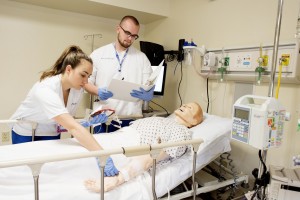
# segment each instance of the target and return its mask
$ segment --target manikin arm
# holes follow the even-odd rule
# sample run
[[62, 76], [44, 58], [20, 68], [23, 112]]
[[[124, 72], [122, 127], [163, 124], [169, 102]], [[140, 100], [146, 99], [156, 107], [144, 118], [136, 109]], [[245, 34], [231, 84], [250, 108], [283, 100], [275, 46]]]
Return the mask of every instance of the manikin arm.
[[[104, 191], [106, 192], [111, 190], [122, 184], [127, 181], [141, 174], [152, 166], [153, 162], [153, 160], [150, 155], [144, 155], [140, 156], [132, 157], [128, 164], [123, 167], [118, 175], [113, 177], [105, 177], [104, 180]], [[88, 190], [95, 192], [100, 192], [100, 182], [97, 180], [87, 180], [86, 182], [85, 180], [85, 185]], [[165, 159], [169, 157], [166, 153], [162, 151], [157, 158], [157, 162], [158, 162]]]

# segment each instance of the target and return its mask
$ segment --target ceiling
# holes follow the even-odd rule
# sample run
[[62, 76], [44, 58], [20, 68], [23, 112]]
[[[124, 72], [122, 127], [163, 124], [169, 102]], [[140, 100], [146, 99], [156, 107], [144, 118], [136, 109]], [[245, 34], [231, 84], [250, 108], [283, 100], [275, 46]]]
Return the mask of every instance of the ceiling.
[[123, 16], [128, 15], [132, 15], [138, 18], [141, 24], [147, 24], [155, 21], [161, 19], [166, 18], [166, 16], [139, 11], [137, 10], [120, 7], [106, 4], [87, 0], [10, 0], [12, 1], [40, 6], [49, 8], [54, 9], [66, 11], [79, 13], [112, 19], [120, 20]]

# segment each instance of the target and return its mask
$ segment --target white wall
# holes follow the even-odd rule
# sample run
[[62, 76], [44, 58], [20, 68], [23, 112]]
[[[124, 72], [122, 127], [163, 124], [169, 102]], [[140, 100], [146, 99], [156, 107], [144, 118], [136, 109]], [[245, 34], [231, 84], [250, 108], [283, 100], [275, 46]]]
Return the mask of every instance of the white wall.
[[[161, 44], [167, 49], [177, 49], [178, 39], [183, 38], [189, 40], [192, 38], [195, 43], [199, 45], [203, 44], [209, 49], [218, 49], [242, 46], [258, 46], [261, 44], [273, 44], [275, 33], [275, 24], [277, 15], [278, 1], [270, 0], [216, 0], [212, 1], [206, 0], [189, 0], [185, 1], [177, 0], [172, 0], [170, 8], [170, 16], [166, 19], [160, 20], [147, 25], [145, 36], [147, 40], [156, 42]], [[282, 84], [280, 92], [279, 99], [286, 108], [292, 115], [292, 121], [285, 123], [285, 136], [284, 143], [280, 148], [269, 150], [267, 156], [267, 164], [282, 165], [288, 167], [292, 167], [292, 156], [300, 153], [300, 134], [296, 131], [297, 125], [297, 118], [299, 118], [299, 91], [300, 93], [299, 85], [293, 84]], [[229, 81], [221, 84], [212, 79], [209, 83], [210, 97], [213, 101], [210, 105], [210, 113], [226, 117], [231, 117], [231, 112], [235, 88], [235, 81]], [[183, 102], [198, 101], [206, 111], [207, 104], [206, 99], [206, 80], [196, 74], [193, 66], [187, 66], [183, 65], [183, 72], [184, 74], [181, 89]], [[235, 159], [234, 163], [237, 165], [240, 170], [250, 174], [253, 169], [259, 165], [258, 154], [258, 150], [243, 144], [232, 141], [232, 154]], [[296, 26], [299, 8], [299, 0], [284, 1], [280, 41], [285, 42], [293, 41], [296, 30]], [[178, 69], [174, 76], [173, 72], [176, 62], [168, 64], [168, 94], [159, 102], [170, 110], [175, 109], [179, 104], [178, 96], [176, 94], [176, 90], [180, 78]], [[268, 90], [269, 86], [267, 83], [260, 86], [254, 86], [254, 94], [268, 96]], [[199, 66], [200, 57], [195, 66]]]

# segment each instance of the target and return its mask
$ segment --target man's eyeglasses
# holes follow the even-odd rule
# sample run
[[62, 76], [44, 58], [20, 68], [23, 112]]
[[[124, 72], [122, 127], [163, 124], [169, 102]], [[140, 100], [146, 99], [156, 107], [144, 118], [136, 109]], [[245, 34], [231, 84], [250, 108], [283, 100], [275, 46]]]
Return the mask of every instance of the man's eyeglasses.
[[134, 39], [135, 40], [136, 40], [140, 37], [136, 34], [133, 34], [130, 32], [126, 30], [124, 30], [119, 24], [120, 27], [127, 36], [128, 37], [130, 37]]

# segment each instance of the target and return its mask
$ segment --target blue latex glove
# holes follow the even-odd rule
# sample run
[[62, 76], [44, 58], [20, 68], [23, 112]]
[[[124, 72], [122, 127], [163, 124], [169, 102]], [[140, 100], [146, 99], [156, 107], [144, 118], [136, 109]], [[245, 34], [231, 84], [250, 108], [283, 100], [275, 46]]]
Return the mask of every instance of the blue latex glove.
[[[105, 177], [110, 176], [114, 176], [118, 175], [119, 171], [115, 166], [113, 161], [111, 157], [108, 157], [106, 161], [106, 163], [104, 169], [104, 175]], [[99, 169], [100, 169], [100, 162], [97, 157], [97, 161]]]
[[98, 95], [101, 101], [102, 100], [106, 100], [112, 97], [113, 95], [114, 94], [110, 91], [109, 91], [105, 88], [99, 88], [98, 91]]
[[105, 123], [108, 119], [107, 115], [104, 113], [97, 115], [94, 117], [92, 117], [92, 119], [88, 121], [85, 121], [81, 122], [81, 125], [85, 127], [89, 127], [93, 125], [98, 124]]
[[132, 90], [132, 92], [130, 93], [132, 97], [138, 98], [145, 101], [149, 101], [153, 99], [153, 95], [155, 87], [155, 85], [148, 91], [147, 91], [142, 88], [140, 88], [140, 91], [136, 90]]

